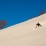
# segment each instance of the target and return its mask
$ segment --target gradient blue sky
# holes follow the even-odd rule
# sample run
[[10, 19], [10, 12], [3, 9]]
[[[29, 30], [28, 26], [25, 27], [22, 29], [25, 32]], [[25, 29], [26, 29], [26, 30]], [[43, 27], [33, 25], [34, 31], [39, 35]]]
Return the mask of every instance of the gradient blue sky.
[[7, 27], [10, 26], [11, 26], [18, 23], [25, 21], [31, 18], [31, 17], [35, 17], [39, 14], [40, 14], [42, 9], [46, 10], [46, 0], [0, 0], [0, 20], [6, 20], [8, 23]]

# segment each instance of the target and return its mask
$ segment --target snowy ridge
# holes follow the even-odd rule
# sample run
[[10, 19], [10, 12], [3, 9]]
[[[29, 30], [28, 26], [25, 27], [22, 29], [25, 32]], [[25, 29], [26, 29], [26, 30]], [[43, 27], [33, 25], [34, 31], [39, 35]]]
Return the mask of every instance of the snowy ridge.
[[[0, 46], [46, 46], [46, 25], [45, 27], [46, 23], [46, 13], [38, 17], [34, 18], [31, 19], [24, 22], [20, 23], [16, 25], [14, 25], [5, 29], [1, 30], [0, 31]], [[35, 27], [37, 22], [41, 22], [39, 23], [43, 26], [36, 29]]]

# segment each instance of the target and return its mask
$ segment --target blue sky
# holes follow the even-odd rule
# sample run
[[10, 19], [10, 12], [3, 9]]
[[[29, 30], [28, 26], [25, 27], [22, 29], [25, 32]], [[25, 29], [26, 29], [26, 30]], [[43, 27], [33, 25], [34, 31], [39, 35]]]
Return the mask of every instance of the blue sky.
[[7, 27], [10, 26], [15, 25], [13, 24], [18, 24], [19, 23], [27, 20], [31, 18], [31, 17], [35, 17], [40, 14], [41, 14], [41, 10], [43, 9], [46, 10], [46, 0], [0, 0], [0, 20], [6, 20], [8, 23]]

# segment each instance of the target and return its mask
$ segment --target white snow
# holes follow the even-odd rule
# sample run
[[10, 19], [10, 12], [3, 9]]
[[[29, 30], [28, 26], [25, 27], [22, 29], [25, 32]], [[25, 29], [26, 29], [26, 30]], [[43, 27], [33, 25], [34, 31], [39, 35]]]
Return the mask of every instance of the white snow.
[[[11, 26], [5, 29], [0, 30], [0, 46], [46, 46], [46, 13], [38, 17], [34, 18], [31, 19], [21, 23]], [[43, 26], [36, 29], [35, 27], [37, 22], [41, 22], [39, 23]]]

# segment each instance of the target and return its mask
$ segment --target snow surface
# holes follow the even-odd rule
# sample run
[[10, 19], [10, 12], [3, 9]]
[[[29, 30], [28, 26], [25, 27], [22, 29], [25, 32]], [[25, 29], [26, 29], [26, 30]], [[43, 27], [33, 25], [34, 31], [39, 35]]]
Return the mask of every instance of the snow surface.
[[[46, 13], [42, 15], [35, 18], [33, 18], [24, 22], [20, 23], [16, 25], [11, 26], [5, 29], [0, 30], [0, 46], [46, 46]], [[36, 30], [35, 26], [36, 28], [36, 24], [37, 22], [41, 22], [39, 23], [43, 26], [38, 28]]]

